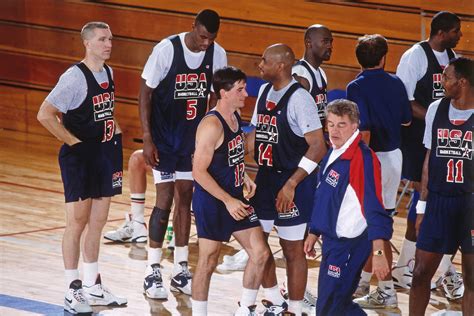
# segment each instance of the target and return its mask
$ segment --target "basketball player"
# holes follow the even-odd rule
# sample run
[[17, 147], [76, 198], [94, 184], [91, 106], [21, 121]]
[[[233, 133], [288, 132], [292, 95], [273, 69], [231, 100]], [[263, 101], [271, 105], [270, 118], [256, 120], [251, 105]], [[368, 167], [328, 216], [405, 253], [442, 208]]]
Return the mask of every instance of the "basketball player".
[[[196, 136], [196, 149], [193, 162], [193, 176], [196, 182], [193, 197], [193, 209], [195, 213], [196, 225], [199, 241], [199, 259], [193, 279], [192, 295], [193, 315], [207, 315], [207, 301], [211, 276], [217, 264], [222, 242], [228, 242], [232, 234], [250, 256], [243, 275], [243, 290], [240, 307], [234, 315], [253, 315], [258, 290], [263, 276], [265, 265], [271, 252], [257, 218], [247, 199], [254, 195], [256, 186], [245, 172], [244, 154], [244, 135], [241, 129], [241, 120], [237, 110], [242, 109], [246, 96], [246, 74], [232, 66], [215, 71], [213, 78], [213, 86], [218, 99], [216, 107], [208, 113], [199, 125]], [[243, 196], [244, 184], [248, 192], [248, 196]]]
[[249, 146], [254, 149], [254, 156], [259, 168], [256, 178], [257, 189], [255, 195], [251, 200], [264, 231], [268, 235], [275, 225], [277, 229], [286, 262], [289, 296], [289, 306], [280, 294], [275, 274], [268, 273], [274, 269], [275, 263], [273, 256], [267, 261], [264, 278], [262, 282], [265, 292], [264, 304], [268, 311], [277, 314], [287, 309], [297, 315], [301, 315], [302, 302], [306, 286], [307, 272], [307, 264], [303, 248], [304, 237], [312, 206], [312, 200], [306, 197], [313, 195], [316, 179], [314, 170], [326, 151], [321, 125], [314, 100], [309, 93], [292, 78], [291, 71], [294, 60], [294, 53], [286, 44], [275, 44], [266, 49], [258, 66], [263, 79], [271, 82], [261, 86], [251, 123], [257, 128], [249, 134]]
[[[415, 191], [413, 195], [413, 199], [407, 220], [407, 229], [398, 260], [392, 273], [396, 286], [403, 288], [409, 288], [411, 284], [411, 273], [415, 252], [416, 235], [415, 228], [416, 212], [415, 208], [419, 195], [422, 166], [426, 151], [422, 143], [425, 124], [425, 117], [428, 106], [434, 101], [443, 97], [444, 93], [441, 83], [442, 70], [448, 62], [455, 54], [452, 50], [457, 44], [462, 36], [460, 19], [454, 13], [442, 11], [436, 14], [432, 19], [429, 39], [416, 44], [403, 54], [397, 69], [397, 75], [403, 82], [406, 88], [409, 100], [411, 101], [413, 117], [412, 124], [408, 127], [402, 129], [402, 149], [403, 159], [402, 176], [413, 182]], [[450, 260], [450, 256], [445, 256], [439, 268], [443, 279], [441, 283], [448, 298], [453, 299], [462, 297], [463, 287], [462, 282]]]
[[327, 104], [327, 77], [324, 71], [320, 66], [325, 61], [329, 61], [332, 53], [332, 48], [333, 38], [330, 30], [325, 26], [316, 24], [307, 28], [304, 37], [305, 50], [303, 59], [300, 60], [294, 65], [292, 70], [293, 76], [304, 88], [310, 92], [314, 99], [318, 109], [318, 113], [322, 126], [325, 127], [325, 111]]
[[379, 279], [384, 279], [390, 271], [385, 250], [393, 232], [393, 221], [383, 207], [381, 192], [381, 171], [377, 156], [362, 140], [358, 129], [359, 121], [359, 113], [356, 103], [341, 98], [327, 105], [327, 125], [332, 148], [321, 163], [318, 180], [318, 185], [314, 198], [315, 202], [310, 227], [310, 233], [305, 241], [304, 250], [310, 256], [315, 256], [314, 245], [320, 234], [323, 238], [322, 257], [318, 281], [318, 297], [316, 308], [316, 315], [367, 315], [360, 306], [352, 302], [352, 295], [356, 288], [361, 270], [369, 255], [373, 251], [373, 271]]
[[[102, 284], [98, 268], [98, 260], [101, 232], [107, 220], [111, 196], [122, 193], [122, 153], [121, 132], [114, 118], [114, 83], [111, 68], [104, 63], [110, 58], [112, 46], [112, 34], [108, 24], [101, 22], [89, 22], [82, 28], [81, 35], [85, 49], [85, 58], [79, 63], [69, 68], [60, 78], [57, 84], [40, 107], [37, 117], [40, 123], [52, 134], [64, 143], [59, 151], [59, 161], [64, 188], [66, 207], [66, 226], [63, 238], [62, 249], [67, 290], [64, 302], [64, 309], [72, 313], [92, 313], [92, 305], [126, 305], [128, 300], [114, 295]], [[83, 243], [83, 253], [84, 283], [80, 281], [78, 267], [82, 237]], [[61, 113], [62, 119], [58, 119]]]
[[[382, 192], [383, 204], [388, 214], [394, 214], [396, 205], [397, 194], [401, 176], [402, 166], [402, 154], [400, 150], [400, 140], [401, 126], [408, 126], [411, 121], [411, 109], [404, 85], [399, 78], [384, 71], [388, 45], [386, 39], [378, 34], [364, 36], [359, 39], [355, 50], [357, 59], [363, 71], [356, 78], [347, 85], [347, 98], [357, 104], [360, 112], [360, 129], [363, 141], [375, 152], [381, 164], [382, 180]], [[372, 308], [397, 307], [397, 298], [391, 274], [387, 276], [386, 280], [379, 280], [377, 289], [369, 294], [370, 282], [372, 275], [371, 268], [372, 258], [370, 255], [364, 267], [355, 296], [360, 297], [354, 301], [364, 308]], [[392, 262], [392, 253], [388, 242], [388, 248], [384, 249], [389, 267]]]
[[443, 72], [442, 83], [445, 90], [445, 97], [431, 104], [426, 114], [426, 127], [423, 140], [427, 150], [423, 171], [421, 196], [416, 207], [417, 213], [417, 227], [419, 227], [413, 279], [409, 303], [410, 315], [424, 315], [430, 296], [430, 282], [444, 254], [454, 254], [460, 246], [462, 254], [462, 269], [465, 285], [465, 290], [462, 305], [463, 315], [474, 315], [474, 175], [472, 134], [474, 125], [474, 61], [467, 58], [457, 58], [450, 61]]
[[193, 185], [191, 156], [194, 150], [195, 135], [198, 124], [206, 112], [213, 71], [226, 65], [226, 54], [223, 48], [214, 42], [219, 28], [220, 19], [216, 11], [205, 9], [197, 15], [191, 32], [174, 35], [162, 41], [155, 46], [143, 70], [139, 101], [140, 118], [142, 125], [144, 146], [143, 153], [146, 164], [152, 167], [156, 186], [156, 201], [149, 223], [150, 246], [148, 252], [148, 265], [145, 272], [144, 291], [149, 298], [166, 299], [168, 294], [163, 286], [160, 262], [162, 255], [162, 246], [168, 223], [173, 197], [175, 201], [173, 224], [176, 244], [171, 284], [172, 290], [191, 295], [191, 275], [188, 268], [188, 242], [191, 222], [190, 209]]

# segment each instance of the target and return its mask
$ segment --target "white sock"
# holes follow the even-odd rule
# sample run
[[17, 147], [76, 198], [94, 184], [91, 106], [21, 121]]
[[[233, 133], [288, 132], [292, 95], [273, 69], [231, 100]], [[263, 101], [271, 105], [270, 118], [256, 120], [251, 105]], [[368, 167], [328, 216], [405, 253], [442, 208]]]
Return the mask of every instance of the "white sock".
[[83, 262], [84, 276], [83, 284], [88, 287], [95, 285], [98, 273], [98, 262], [94, 262], [90, 263]]
[[441, 275], [445, 275], [454, 274], [456, 273], [456, 271], [451, 261], [451, 255], [444, 255], [439, 265], [438, 270], [439, 271]]
[[192, 315], [195, 316], [207, 316], [207, 301], [197, 301], [193, 299], [191, 299], [192, 303]]
[[131, 196], [131, 206], [132, 220], [134, 220], [141, 223], [145, 223], [144, 215], [145, 199], [145, 193], [132, 193]]
[[149, 247], [148, 252], [148, 265], [156, 264], [161, 262], [162, 254], [162, 248], [153, 248]]
[[302, 314], [302, 309], [303, 301], [301, 300], [297, 301], [291, 300], [289, 300], [288, 309], [288, 311], [293, 313], [297, 316], [301, 316]]
[[66, 269], [65, 272], [65, 276], [66, 288], [68, 289], [71, 283], [75, 280], [76, 280], [80, 279], [79, 274], [79, 270], [77, 269]]
[[188, 262], [188, 255], [189, 251], [188, 250], [188, 246], [183, 246], [185, 247], [175, 247], [174, 254], [174, 258], [173, 275], [175, 275], [181, 272], [181, 267], [179, 264], [180, 262], [184, 262], [182, 261]]
[[371, 284], [370, 283], [372, 276], [372, 272], [366, 272], [362, 270], [360, 278], [359, 283], [363, 282], [367, 283]]
[[273, 303], [273, 304], [280, 305], [285, 301], [281, 294], [279, 289], [278, 284], [271, 288], [264, 288], [264, 294], [265, 298]]
[[240, 306], [242, 306], [246, 307], [251, 306], [255, 304], [258, 292], [258, 289], [251, 289], [243, 288], [242, 294], [240, 302]]
[[396, 265], [397, 267], [406, 266], [407, 266], [409, 261], [415, 258], [416, 246], [416, 242], [408, 240], [405, 238], [403, 241], [399, 257], [398, 258]]
[[385, 281], [378, 281], [378, 287], [384, 291], [386, 293], [390, 295], [396, 294], [395, 293], [395, 292], [393, 280], [389, 280]]

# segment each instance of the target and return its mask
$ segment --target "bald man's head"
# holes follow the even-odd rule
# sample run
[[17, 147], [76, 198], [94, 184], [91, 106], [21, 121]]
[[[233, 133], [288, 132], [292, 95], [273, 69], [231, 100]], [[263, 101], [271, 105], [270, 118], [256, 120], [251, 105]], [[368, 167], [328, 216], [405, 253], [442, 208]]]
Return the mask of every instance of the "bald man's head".
[[304, 38], [305, 48], [305, 59], [311, 61], [314, 65], [319, 66], [323, 61], [327, 61], [330, 59], [332, 52], [332, 47], [333, 39], [331, 31], [327, 27], [323, 25], [318, 24], [314, 24], [307, 28]]
[[275, 44], [268, 47], [263, 54], [261, 63], [259, 64], [259, 68], [262, 75], [263, 79], [271, 81], [277, 76], [287, 76], [291, 77], [291, 70], [295, 60], [295, 56], [293, 51], [288, 45], [284, 44]]

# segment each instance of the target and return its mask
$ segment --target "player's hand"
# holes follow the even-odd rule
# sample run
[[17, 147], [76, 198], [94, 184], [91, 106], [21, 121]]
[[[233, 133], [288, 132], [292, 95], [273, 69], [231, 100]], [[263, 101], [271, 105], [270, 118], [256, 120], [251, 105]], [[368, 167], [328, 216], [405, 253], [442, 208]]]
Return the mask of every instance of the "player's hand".
[[152, 137], [144, 137], [143, 142], [144, 140], [143, 152], [144, 160], [147, 165], [152, 167], [156, 166], [159, 162], [159, 158], [158, 151], [151, 138]]
[[228, 211], [232, 217], [236, 220], [241, 220], [248, 216], [249, 215], [247, 209], [250, 205], [246, 204], [239, 200], [235, 198], [231, 197], [226, 201], [224, 203]]
[[319, 237], [314, 234], [310, 233], [309, 233], [306, 238], [304, 242], [304, 251], [307, 256], [311, 258], [315, 258], [316, 256], [316, 251], [314, 247], [315, 243], [318, 241]]
[[276, 200], [276, 208], [279, 213], [283, 213], [288, 211], [293, 201], [295, 192], [295, 187], [292, 185], [287, 181], [283, 187], [282, 187], [278, 193]]
[[373, 255], [372, 262], [373, 272], [379, 280], [383, 280], [388, 276], [390, 272], [390, 268], [388, 264], [386, 256], [385, 255], [379, 256]]
[[419, 231], [421, 224], [423, 220], [424, 214], [417, 214], [416, 219], [415, 225], [416, 233], [417, 238], [419, 234]]
[[256, 191], [256, 187], [257, 187], [254, 181], [245, 173], [244, 176], [244, 186], [247, 193], [244, 197], [248, 200], [254, 196]]

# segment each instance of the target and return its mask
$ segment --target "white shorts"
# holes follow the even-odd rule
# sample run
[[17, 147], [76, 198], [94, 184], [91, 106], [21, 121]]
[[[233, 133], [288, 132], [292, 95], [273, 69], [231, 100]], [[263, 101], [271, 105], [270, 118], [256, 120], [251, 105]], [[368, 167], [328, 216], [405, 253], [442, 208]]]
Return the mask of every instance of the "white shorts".
[[159, 171], [154, 169], [152, 169], [155, 184], [170, 182], [174, 182], [177, 180], [186, 180], [193, 181], [192, 173], [191, 171], [187, 172], [183, 172], [177, 171], [173, 173]]
[[[305, 236], [307, 226], [306, 222], [302, 224], [300, 224], [293, 226], [275, 226], [278, 236], [284, 240], [293, 241], [303, 240]], [[274, 225], [274, 220], [260, 220], [260, 223], [264, 232], [266, 233], [270, 233]]]
[[394, 209], [396, 206], [397, 195], [400, 182], [401, 178], [402, 166], [402, 154], [400, 149], [398, 149], [388, 152], [375, 152], [381, 164], [382, 190], [382, 196], [384, 205], [386, 209]]

